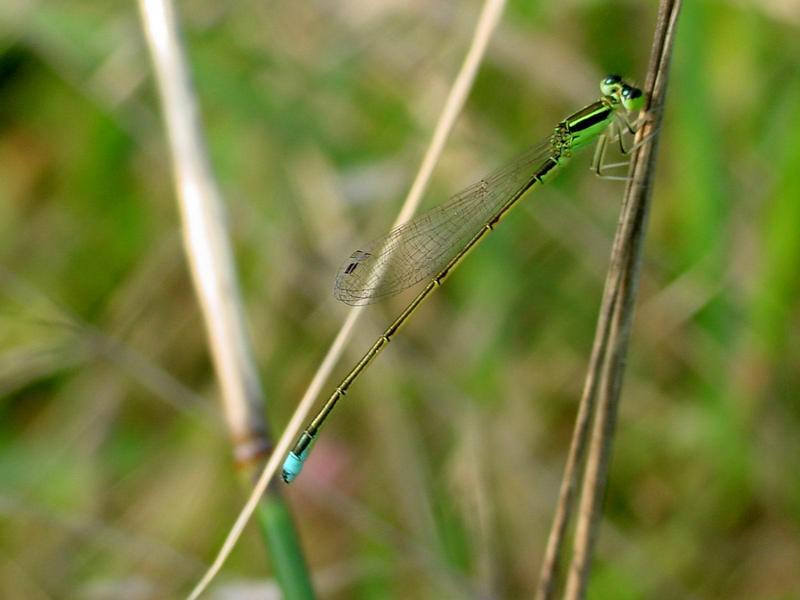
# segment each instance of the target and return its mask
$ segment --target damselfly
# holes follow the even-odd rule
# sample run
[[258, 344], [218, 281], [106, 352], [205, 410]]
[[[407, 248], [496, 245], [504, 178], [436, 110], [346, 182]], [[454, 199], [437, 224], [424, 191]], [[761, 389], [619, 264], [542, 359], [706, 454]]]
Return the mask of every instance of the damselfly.
[[547, 139], [525, 151], [509, 164], [475, 183], [437, 207], [392, 230], [386, 235], [352, 254], [340, 268], [335, 281], [335, 297], [349, 305], [362, 305], [399, 292], [426, 279], [428, 283], [383, 333], [344, 378], [301, 435], [283, 465], [282, 477], [288, 484], [298, 475], [322, 426], [337, 403], [433, 290], [437, 288], [469, 252], [493, 229], [530, 189], [544, 183], [571, 159], [574, 152], [596, 141], [597, 145], [592, 166], [598, 175], [602, 175], [604, 154], [609, 140], [617, 139], [624, 154], [623, 133], [635, 131], [627, 118], [628, 114], [641, 109], [644, 100], [641, 90], [626, 83], [618, 75], [608, 75], [600, 84], [602, 97], [561, 121]]

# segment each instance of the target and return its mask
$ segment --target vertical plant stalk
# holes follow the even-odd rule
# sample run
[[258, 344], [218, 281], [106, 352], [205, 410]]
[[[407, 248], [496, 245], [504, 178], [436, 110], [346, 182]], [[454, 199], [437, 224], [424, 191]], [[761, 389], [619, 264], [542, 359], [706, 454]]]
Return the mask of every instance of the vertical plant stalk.
[[[588, 445], [589, 453], [586, 462], [572, 559], [564, 598], [575, 600], [584, 599], [590, 570], [592, 553], [602, 513], [602, 500], [604, 495], [633, 314], [648, 214], [651, 200], [654, 169], [676, 24], [681, 0], [661, 0], [645, 87], [647, 102], [643, 113], [646, 119], [636, 138], [641, 145], [633, 155], [630, 176], [612, 249], [611, 263], [605, 286], [592, 353], [555, 514], [541, 571], [536, 600], [550, 600], [555, 590], [558, 562], [564, 543], [568, 522], [574, 507], [574, 490]], [[591, 443], [589, 437], [590, 423], [592, 428]]]
[[[351, 310], [305, 392], [298, 406], [274, 448], [273, 452], [260, 474], [252, 493], [237, 517], [212, 564], [191, 592], [188, 600], [194, 600], [200, 596], [221, 569], [241, 535], [247, 523], [257, 508], [258, 498], [267, 488], [301, 429], [321, 390], [340, 357], [364, 307], [360, 306]], [[506, 0], [485, 0], [466, 56], [450, 90], [423, 161], [395, 222], [397, 226], [412, 217], [418, 206], [446, 141], [469, 93], [491, 37], [501, 17]]]
[[[145, 37], [152, 60], [168, 138], [175, 186], [181, 212], [184, 246], [205, 324], [216, 374], [220, 382], [222, 403], [227, 424], [234, 446], [234, 454], [249, 489], [271, 447], [264, 418], [264, 396], [260, 385], [244, 320], [232, 250], [229, 242], [223, 203], [211, 170], [199, 124], [198, 110], [181, 44], [171, 0], [140, 0], [139, 4]], [[298, 540], [287, 509], [276, 488], [262, 498], [259, 513], [276, 576], [287, 598], [311, 598], [313, 593]]]
[[598, 382], [597, 374], [605, 358], [610, 326], [610, 316], [614, 309], [616, 297], [610, 288], [611, 280], [607, 279], [590, 360], [573, 432], [572, 440], [559, 492], [559, 496], [540, 573], [536, 596], [536, 600], [550, 600], [553, 596], [557, 584], [558, 564], [566, 533], [568, 523], [574, 508], [574, 494], [580, 467], [585, 457], [590, 425], [594, 416]]

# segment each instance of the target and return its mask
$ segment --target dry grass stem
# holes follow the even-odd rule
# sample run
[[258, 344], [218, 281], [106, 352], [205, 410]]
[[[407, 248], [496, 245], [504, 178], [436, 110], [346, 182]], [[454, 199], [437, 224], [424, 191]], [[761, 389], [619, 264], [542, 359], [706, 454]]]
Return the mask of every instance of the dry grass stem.
[[597, 534], [613, 439], [613, 435], [638, 284], [638, 278], [651, 195], [656, 153], [676, 21], [680, 7], [680, 0], [665, 0], [661, 2], [645, 89], [648, 100], [644, 113], [646, 120], [635, 141], [645, 140], [632, 157], [631, 173], [614, 242], [593, 348], [570, 449], [540, 576], [536, 600], [550, 600], [555, 592], [558, 562], [564, 543], [568, 523], [574, 508], [576, 482], [588, 447], [573, 554], [565, 597], [571, 600], [584, 599], [590, 568], [592, 551]]
[[140, 7], [143, 25], [155, 72], [169, 143], [176, 189], [182, 217], [184, 245], [197, 295], [200, 301], [216, 373], [220, 381], [222, 402], [229, 430], [235, 445], [235, 453], [239, 461], [248, 461], [263, 453], [268, 446], [263, 407], [264, 400], [246, 331], [232, 252], [228, 238], [223, 205], [207, 158], [204, 141], [199, 127], [198, 110], [180, 42], [171, 3], [167, 0], [140, 0]]

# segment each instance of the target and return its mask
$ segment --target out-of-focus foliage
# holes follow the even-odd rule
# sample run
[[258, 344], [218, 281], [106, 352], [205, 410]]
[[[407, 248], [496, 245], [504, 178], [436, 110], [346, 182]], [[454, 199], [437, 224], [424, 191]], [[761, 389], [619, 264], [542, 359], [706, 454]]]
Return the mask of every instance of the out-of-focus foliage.
[[[163, 132], [134, 1], [2, 0], [0, 14], [0, 595], [4, 598], [166, 598], [185, 593], [212, 555], [243, 500], [231, 463], [202, 326], [186, 270]], [[687, 2], [679, 27], [639, 302], [591, 598], [800, 598], [800, 47], [800, 8], [788, 0], [764, 2]], [[306, 471], [289, 493], [322, 598], [529, 597], [535, 584], [589, 352], [622, 185], [592, 177], [584, 155], [547, 188], [531, 196], [459, 270], [351, 392], [324, 433]], [[223, 190], [273, 431], [284, 423], [347, 311], [330, 294], [335, 268], [355, 247], [385, 232], [410, 182], [480, 9], [478, 2], [184, 1], [178, 6], [216, 174]], [[548, 133], [557, 120], [597, 97], [597, 82], [607, 72], [644, 76], [656, 3], [513, 1], [507, 11], [427, 196], [430, 207]], [[218, 585], [234, 587], [270, 576], [260, 539], [251, 532], [238, 547]], [[353, 362], [408, 298], [404, 296], [371, 307], [344, 361]]]

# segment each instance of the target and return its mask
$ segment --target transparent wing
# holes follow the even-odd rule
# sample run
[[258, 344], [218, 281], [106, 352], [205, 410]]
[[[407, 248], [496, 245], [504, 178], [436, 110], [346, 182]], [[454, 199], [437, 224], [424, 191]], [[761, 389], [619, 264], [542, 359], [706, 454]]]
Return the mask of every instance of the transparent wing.
[[522, 189], [526, 187], [537, 170], [553, 153], [552, 143], [548, 140], [526, 150], [505, 166], [458, 193], [442, 204], [393, 229], [389, 233], [356, 251], [346, 260], [337, 273], [334, 294], [338, 300], [351, 305], [367, 304], [385, 296], [395, 294], [419, 282], [434, 277], [466, 245], [468, 241]]

